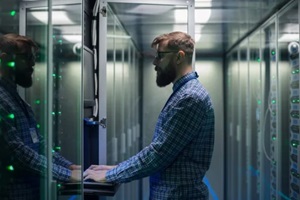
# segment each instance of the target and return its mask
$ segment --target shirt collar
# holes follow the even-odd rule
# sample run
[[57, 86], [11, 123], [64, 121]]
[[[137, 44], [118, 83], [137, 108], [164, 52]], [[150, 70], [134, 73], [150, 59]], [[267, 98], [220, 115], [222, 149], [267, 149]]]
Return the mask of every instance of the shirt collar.
[[185, 83], [189, 80], [196, 78], [198, 78], [199, 77], [197, 73], [198, 72], [191, 72], [187, 74], [182, 77], [175, 82], [173, 86], [173, 91], [176, 91], [181, 85]]
[[1, 78], [0, 76], [0, 84], [6, 88], [7, 90], [12, 91], [17, 91], [17, 85], [11, 81], [5, 78]]

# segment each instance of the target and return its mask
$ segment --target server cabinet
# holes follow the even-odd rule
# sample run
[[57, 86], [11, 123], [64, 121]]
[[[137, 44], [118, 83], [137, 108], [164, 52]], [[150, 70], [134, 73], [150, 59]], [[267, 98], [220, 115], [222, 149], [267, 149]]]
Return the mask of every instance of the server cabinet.
[[286, 7], [283, 11], [279, 13], [278, 20], [278, 68], [280, 112], [280, 117], [281, 125], [279, 130], [281, 135], [278, 142], [280, 149], [279, 148], [281, 163], [280, 168], [277, 175], [281, 178], [280, 190], [284, 196], [287, 196], [291, 199], [300, 199], [299, 161], [299, 118], [297, 113], [299, 112], [299, 7], [298, 2], [294, 2]]
[[[243, 59], [242, 54], [244, 47], [240, 44], [229, 57], [227, 80], [235, 80], [239, 84], [239, 88], [227, 85], [227, 119], [229, 135], [236, 134], [240, 140], [235, 141], [232, 137], [227, 138], [227, 157], [228, 189], [229, 193], [225, 196], [229, 199], [272, 199], [276, 200], [283, 199], [299, 199], [299, 101], [299, 7], [298, 2], [294, 1], [285, 6], [260, 26], [250, 35], [243, 40], [242, 43], [247, 43], [248, 49], [248, 55], [247, 59], [248, 67], [248, 73], [245, 77], [242, 72]], [[244, 133], [242, 121], [235, 120], [236, 113], [245, 113], [246, 117], [246, 151], [239, 147], [243, 146], [243, 136], [238, 132]], [[242, 94], [244, 90], [248, 91], [247, 97], [246, 110], [240, 104], [237, 109], [233, 95], [238, 98], [237, 102], [243, 102], [243, 96]], [[233, 56], [239, 51], [238, 62], [239, 73], [233, 73], [235, 65], [232, 61]], [[246, 183], [241, 182], [246, 173]], [[246, 158], [246, 165], [243, 166], [244, 160], [243, 160], [244, 155]], [[228, 170], [235, 167], [238, 171]], [[237, 161], [231, 158], [231, 156], [236, 157]], [[235, 150], [241, 151], [236, 155]], [[235, 127], [238, 127], [236, 133], [234, 131]], [[244, 190], [247, 195], [243, 196]], [[244, 79], [249, 80], [244, 83]], [[237, 182], [236, 177], [240, 177]], [[236, 189], [242, 193], [235, 191]]]

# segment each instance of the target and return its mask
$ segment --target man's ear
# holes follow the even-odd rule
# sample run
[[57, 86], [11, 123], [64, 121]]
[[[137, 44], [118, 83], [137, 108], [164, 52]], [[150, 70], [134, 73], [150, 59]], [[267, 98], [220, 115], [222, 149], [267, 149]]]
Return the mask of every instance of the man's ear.
[[181, 50], [179, 50], [177, 54], [177, 64], [178, 64], [184, 61], [185, 56], [185, 52]]
[[3, 52], [1, 53], [0, 54], [0, 59], [6, 59], [8, 56], [8, 54], [4, 52]]

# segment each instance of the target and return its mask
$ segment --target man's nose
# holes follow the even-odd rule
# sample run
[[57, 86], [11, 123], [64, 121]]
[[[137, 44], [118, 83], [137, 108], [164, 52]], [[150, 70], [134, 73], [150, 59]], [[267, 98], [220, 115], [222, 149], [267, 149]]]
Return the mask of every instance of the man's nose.
[[154, 64], [152, 65], [157, 65], [157, 61], [156, 57], [155, 57], [152, 63]]
[[35, 66], [35, 61], [32, 60], [31, 62], [31, 66]]

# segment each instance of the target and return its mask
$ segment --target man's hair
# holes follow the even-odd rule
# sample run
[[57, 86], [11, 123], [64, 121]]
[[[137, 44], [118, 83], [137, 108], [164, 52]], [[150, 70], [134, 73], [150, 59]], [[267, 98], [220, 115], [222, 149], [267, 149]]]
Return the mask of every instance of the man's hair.
[[163, 34], [155, 38], [152, 42], [151, 46], [152, 48], [156, 48], [156, 46], [163, 42], [167, 42], [167, 47], [172, 50], [181, 50], [185, 52], [191, 59], [193, 54], [195, 42], [191, 36], [183, 32], [175, 31], [177, 32], [172, 32], [165, 34]]
[[12, 33], [8, 33], [10, 34], [7, 34], [0, 36], [0, 53], [3, 52], [10, 54], [11, 53], [18, 53], [24, 51], [24, 49], [33, 47], [36, 52], [38, 50], [38, 46], [37, 45], [31, 38], [24, 36]]

